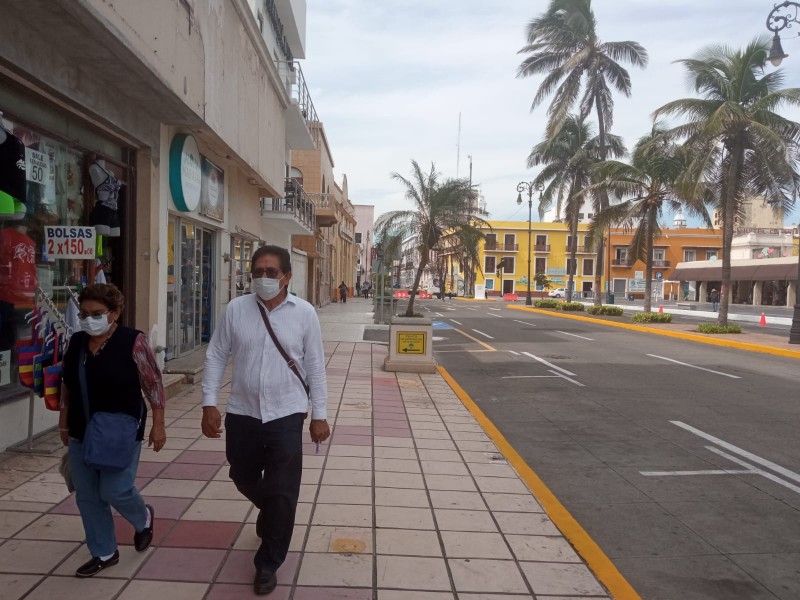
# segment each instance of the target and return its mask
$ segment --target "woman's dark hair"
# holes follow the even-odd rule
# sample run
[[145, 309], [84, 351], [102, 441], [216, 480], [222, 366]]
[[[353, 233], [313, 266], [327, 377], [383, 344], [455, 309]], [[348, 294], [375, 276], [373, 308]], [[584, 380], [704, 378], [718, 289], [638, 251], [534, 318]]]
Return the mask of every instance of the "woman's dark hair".
[[291, 273], [291, 261], [289, 251], [282, 247], [275, 245], [266, 245], [257, 249], [254, 253], [251, 259], [251, 272], [254, 264], [263, 256], [270, 255], [277, 257], [280, 263], [280, 268], [283, 273]]
[[121, 311], [124, 307], [124, 297], [120, 290], [113, 284], [94, 284], [83, 288], [78, 295], [78, 299], [79, 305], [85, 301], [92, 300], [104, 304], [107, 309], [112, 312], [119, 310]]

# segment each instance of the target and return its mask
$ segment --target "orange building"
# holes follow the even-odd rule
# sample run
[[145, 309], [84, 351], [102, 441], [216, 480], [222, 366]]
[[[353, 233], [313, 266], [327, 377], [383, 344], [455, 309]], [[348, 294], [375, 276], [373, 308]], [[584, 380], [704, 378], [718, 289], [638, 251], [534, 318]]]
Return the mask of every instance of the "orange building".
[[[670, 280], [677, 263], [721, 259], [722, 253], [722, 231], [718, 229], [684, 228], [664, 228], [661, 235], [654, 240], [653, 259], [653, 278], [658, 284], [653, 288], [655, 292], [661, 291], [662, 297], [680, 299], [687, 295], [689, 290], [679, 290], [679, 282]], [[616, 228], [611, 230], [610, 241], [606, 249], [605, 275], [610, 283], [610, 291], [620, 298], [633, 294], [635, 298], [643, 298], [645, 286], [645, 264], [638, 260], [631, 262], [626, 253], [634, 232]]]

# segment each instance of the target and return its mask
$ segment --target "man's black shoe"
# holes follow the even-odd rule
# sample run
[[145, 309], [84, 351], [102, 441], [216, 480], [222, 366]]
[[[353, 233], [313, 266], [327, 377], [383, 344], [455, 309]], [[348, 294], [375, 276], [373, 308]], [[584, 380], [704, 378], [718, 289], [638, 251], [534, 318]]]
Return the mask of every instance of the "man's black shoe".
[[114, 553], [112, 557], [104, 561], [98, 557], [94, 557], [90, 560], [78, 568], [75, 573], [76, 577], [83, 578], [91, 577], [103, 570], [119, 563], [119, 553], [117, 549]]
[[257, 595], [268, 595], [274, 590], [277, 584], [277, 579], [275, 573], [264, 568], [258, 568], [257, 566], [254, 581], [254, 593]]
[[256, 525], [256, 536], [263, 539], [266, 525], [265, 524], [266, 517], [264, 511], [260, 510], [257, 518]]
[[145, 528], [140, 532], [136, 532], [134, 536], [134, 546], [136, 551], [141, 553], [148, 549], [152, 542], [153, 537], [154, 515], [154, 508], [150, 505], [145, 505], [150, 514], [150, 526]]

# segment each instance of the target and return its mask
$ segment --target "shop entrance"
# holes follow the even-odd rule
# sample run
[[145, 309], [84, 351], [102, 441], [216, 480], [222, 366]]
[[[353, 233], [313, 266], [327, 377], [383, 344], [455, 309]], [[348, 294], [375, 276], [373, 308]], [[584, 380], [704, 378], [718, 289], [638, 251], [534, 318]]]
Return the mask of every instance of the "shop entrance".
[[169, 243], [170, 251], [168, 267], [167, 330], [167, 360], [190, 353], [209, 341], [213, 330], [213, 305], [216, 294], [215, 266], [215, 235], [214, 231], [180, 219], [170, 219], [169, 232]]

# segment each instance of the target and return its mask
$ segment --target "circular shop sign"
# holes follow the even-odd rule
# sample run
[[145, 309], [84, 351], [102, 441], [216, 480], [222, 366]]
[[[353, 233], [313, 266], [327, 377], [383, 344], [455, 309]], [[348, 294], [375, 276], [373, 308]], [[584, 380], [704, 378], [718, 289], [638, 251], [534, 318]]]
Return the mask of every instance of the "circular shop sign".
[[171, 194], [176, 208], [183, 212], [192, 212], [196, 210], [200, 203], [202, 174], [199, 150], [196, 141], [193, 136], [186, 134], [179, 134], [174, 137], [170, 147], [169, 168], [169, 177]]

